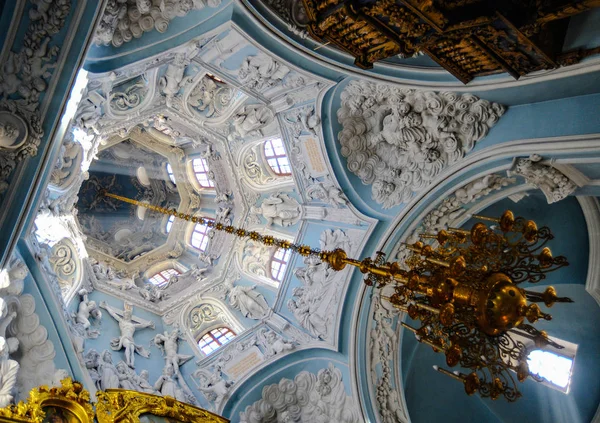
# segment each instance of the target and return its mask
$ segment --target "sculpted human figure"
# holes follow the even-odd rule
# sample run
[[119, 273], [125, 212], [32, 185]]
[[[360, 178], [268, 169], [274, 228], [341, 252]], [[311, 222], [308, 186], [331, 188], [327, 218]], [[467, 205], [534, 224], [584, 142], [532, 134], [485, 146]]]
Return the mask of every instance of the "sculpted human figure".
[[154, 338], [153, 342], [162, 352], [164, 356], [166, 366], [172, 366], [175, 374], [179, 373], [179, 366], [190, 360], [194, 356], [179, 354], [178, 351], [178, 342], [180, 338], [180, 332], [178, 328], [175, 328], [171, 333], [166, 331], [162, 334], [157, 334]]
[[117, 370], [112, 361], [112, 356], [109, 350], [104, 350], [102, 354], [101, 359], [98, 363], [98, 370], [100, 377], [100, 381], [101, 389], [103, 390], [115, 388], [119, 388], [120, 382], [119, 375]]
[[254, 107], [248, 106], [243, 109], [243, 111], [235, 115], [233, 119], [233, 125], [238, 134], [242, 137], [244, 137], [269, 125], [274, 119], [273, 113], [269, 108], [264, 106], [260, 107]]
[[156, 394], [156, 391], [149, 381], [149, 372], [146, 370], [142, 370], [139, 375], [140, 376], [136, 375], [136, 382], [139, 388], [142, 392], [144, 392], [152, 394]]
[[98, 390], [102, 389], [101, 384], [101, 377], [99, 372], [100, 358], [100, 354], [94, 349], [90, 349], [84, 356], [84, 362], [87, 369], [95, 385]]
[[8, 304], [4, 299], [0, 297], [0, 336], [3, 340], [6, 345], [7, 350], [7, 354], [15, 352], [19, 347], [19, 340], [15, 337], [7, 336], [7, 331], [8, 327], [13, 320], [17, 317], [17, 312], [13, 310], [9, 310]]
[[268, 198], [264, 199], [260, 207], [252, 207], [252, 213], [257, 214], [261, 214], [267, 221], [267, 226], [271, 226], [274, 224], [285, 227], [295, 224], [300, 219], [301, 213], [301, 208], [298, 202], [285, 194], [271, 194]]
[[155, 326], [153, 322], [145, 320], [132, 316], [133, 306], [125, 302], [123, 311], [115, 309], [104, 302], [99, 305], [103, 308], [118, 322], [121, 333], [120, 337], [111, 339], [111, 349], [118, 350], [125, 349], [125, 361], [130, 368], [134, 368], [135, 352], [144, 357], [148, 358], [150, 354], [147, 350], [140, 345], [135, 344], [134, 339], [134, 334], [137, 329], [150, 328], [154, 329]]
[[257, 333], [258, 337], [261, 341], [265, 348], [265, 354], [266, 358], [292, 350], [295, 348], [294, 344], [281, 338], [275, 331], [264, 328]]
[[125, 362], [121, 361], [117, 364], [116, 368], [118, 372], [118, 376], [121, 389], [134, 390], [138, 390], [135, 381], [135, 372], [130, 369]]
[[92, 317], [100, 321], [102, 314], [97, 305], [96, 302], [88, 299], [88, 291], [82, 288], [78, 293], [81, 298], [75, 318], [77, 324], [81, 324], [83, 328], [87, 330], [91, 326], [90, 319]]
[[233, 382], [227, 381], [224, 380], [220, 366], [217, 366], [215, 371], [209, 378], [203, 377], [204, 381], [198, 388], [206, 397], [209, 401], [213, 401], [215, 405], [215, 409], [219, 409], [224, 400], [228, 397], [230, 388], [233, 384]]
[[4, 337], [0, 337], [0, 407], [6, 407], [12, 402], [14, 395], [14, 391], [18, 372], [20, 367], [18, 362], [9, 358], [9, 350], [8, 345]]
[[241, 311], [242, 314], [246, 317], [254, 319], [260, 319], [265, 316], [268, 309], [268, 304], [260, 292], [255, 291], [256, 286], [241, 286], [239, 285], [232, 288], [229, 294], [229, 300], [231, 305], [235, 308]]
[[162, 374], [156, 382], [153, 388], [164, 396], [169, 396], [176, 399], [180, 401], [186, 401], [181, 390], [180, 390], [176, 380], [174, 378], [174, 370], [171, 366], [167, 364], [163, 369]]

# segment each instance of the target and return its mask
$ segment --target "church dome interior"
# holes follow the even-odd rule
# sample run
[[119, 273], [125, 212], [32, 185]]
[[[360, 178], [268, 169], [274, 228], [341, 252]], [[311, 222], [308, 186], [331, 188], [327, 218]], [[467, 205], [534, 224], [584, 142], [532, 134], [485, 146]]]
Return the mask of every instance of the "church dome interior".
[[600, 201], [600, 0], [491, 1], [411, 0], [17, 0], [1, 3], [0, 136], [0, 417], [24, 423], [174, 421], [238, 422], [425, 423], [453, 420], [465, 422], [600, 423]]

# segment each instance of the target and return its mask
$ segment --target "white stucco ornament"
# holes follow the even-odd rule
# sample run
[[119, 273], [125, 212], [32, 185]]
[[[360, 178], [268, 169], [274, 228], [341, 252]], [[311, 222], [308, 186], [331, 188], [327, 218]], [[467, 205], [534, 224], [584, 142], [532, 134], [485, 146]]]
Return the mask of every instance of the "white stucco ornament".
[[331, 363], [326, 369], [320, 369], [317, 375], [304, 371], [299, 373], [293, 381], [285, 378], [281, 379], [279, 383], [263, 387], [262, 398], [246, 408], [240, 415], [240, 423], [287, 422], [319, 422], [358, 423], [362, 421], [360, 414], [353, 399], [347, 395], [340, 370]]
[[509, 175], [518, 175], [524, 177], [527, 183], [532, 185], [541, 190], [544, 194], [549, 205], [550, 204], [559, 201], [571, 194], [577, 189], [577, 185], [561, 172], [549, 164], [542, 163], [543, 158], [535, 153], [528, 158], [519, 158], [514, 160], [512, 169], [508, 172]]
[[442, 93], [409, 89], [365, 81], [352, 81], [341, 94], [342, 104], [336, 115], [343, 128], [339, 135], [342, 155], [347, 158], [348, 169], [359, 177], [364, 184], [372, 185], [372, 198], [384, 208], [389, 208], [409, 201], [413, 195], [428, 186], [441, 171], [461, 158], [473, 148], [476, 142], [483, 138], [504, 113], [505, 108], [501, 105], [480, 99], [470, 94]]
[[153, 342], [161, 351], [164, 357], [166, 366], [171, 366], [176, 374], [179, 373], [179, 367], [183, 364], [190, 360], [194, 356], [190, 355], [179, 354], [178, 351], [179, 346], [178, 344], [182, 334], [177, 326], [175, 329], [170, 332], [164, 331], [164, 334], [158, 334], [153, 338]]
[[27, 137], [27, 126], [23, 119], [12, 113], [0, 111], [0, 149], [16, 149], [23, 145]]
[[108, 2], [97, 28], [94, 38], [95, 43], [99, 45], [110, 45], [118, 47], [134, 38], [140, 38], [144, 33], [155, 30], [161, 33], [167, 31], [170, 21], [176, 18], [185, 16], [193, 10], [200, 10], [206, 7], [214, 8], [220, 5], [221, 0], [137, 0], [133, 1], [112, 1]]
[[20, 367], [18, 362], [9, 358], [9, 347], [6, 341], [3, 337], [0, 337], [0, 408], [8, 406], [13, 400], [17, 379], [17, 375]]
[[255, 290], [256, 286], [245, 286], [237, 285], [232, 288], [229, 293], [229, 302], [231, 306], [242, 313], [245, 317], [257, 320], [263, 318], [267, 313], [269, 307], [263, 295]]
[[277, 225], [285, 227], [293, 225], [300, 220], [302, 213], [302, 209], [298, 201], [288, 195], [283, 193], [279, 193], [273, 194], [264, 199], [259, 207], [252, 207], [251, 212], [256, 215], [261, 215], [267, 222], [267, 226]]

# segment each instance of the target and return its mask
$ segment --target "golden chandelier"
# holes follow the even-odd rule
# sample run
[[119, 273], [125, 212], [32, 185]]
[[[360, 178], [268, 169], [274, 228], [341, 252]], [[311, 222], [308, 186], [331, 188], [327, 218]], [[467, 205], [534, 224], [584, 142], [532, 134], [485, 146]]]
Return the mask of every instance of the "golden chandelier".
[[416, 328], [402, 322], [402, 326], [415, 333], [417, 340], [446, 355], [446, 365], [471, 370], [468, 374], [452, 372], [436, 366], [437, 370], [462, 382], [466, 393], [471, 395], [477, 392], [483, 397], [498, 398], [502, 395], [509, 401], [514, 401], [521, 396], [515, 381], [523, 382], [529, 377], [541, 382], [542, 377], [529, 371], [527, 360], [529, 349], [524, 342], [543, 348], [549, 345], [559, 349], [563, 347], [551, 340], [546, 333], [531, 325], [539, 319], [551, 320], [551, 316], [541, 311], [537, 303], [543, 303], [549, 308], [556, 302], [573, 302], [568, 298], [559, 298], [554, 288], [549, 286], [542, 294], [518, 287], [524, 282], [535, 283], [545, 279], [547, 273], [568, 265], [565, 256], [553, 257], [546, 243], [554, 238], [548, 227], [538, 228], [534, 221], [515, 216], [508, 210], [499, 218], [472, 216], [491, 224], [475, 223], [470, 231], [454, 228], [440, 231], [436, 234], [422, 234], [420, 241], [406, 246], [412, 253], [405, 263], [387, 262], [384, 253], [377, 252], [376, 257], [359, 260], [349, 258], [344, 250], [325, 251], [209, 220], [105, 192], [106, 196], [164, 214], [170, 215], [271, 246], [293, 251], [303, 256], [314, 256], [329, 264], [337, 272], [349, 265], [357, 267], [365, 276], [364, 283], [380, 288], [391, 284], [394, 293], [386, 299], [395, 307], [405, 312], [414, 320], [420, 320], [420, 327]]

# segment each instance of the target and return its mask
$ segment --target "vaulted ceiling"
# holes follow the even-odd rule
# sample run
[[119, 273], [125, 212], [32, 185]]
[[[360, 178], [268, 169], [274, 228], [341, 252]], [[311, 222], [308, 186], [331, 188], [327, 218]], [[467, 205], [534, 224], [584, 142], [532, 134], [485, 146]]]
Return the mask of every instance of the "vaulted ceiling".
[[[236, 421], [423, 422], [440, 420], [487, 421], [595, 421], [600, 397], [595, 356], [600, 338], [593, 330], [600, 322], [597, 254], [600, 182], [599, 60], [597, 56], [551, 71], [535, 72], [516, 81], [508, 74], [477, 77], [466, 86], [428, 57], [388, 58], [367, 70], [354, 66], [352, 57], [333, 45], [321, 44], [305, 30], [310, 19], [298, 1], [174, 1], [154, 1], [148, 9], [136, 1], [72, 4], [68, 20], [57, 1], [47, 8], [27, 3], [27, 10], [5, 5], [1, 18], [23, 18], [23, 28], [47, 31], [49, 49], [38, 45], [44, 63], [57, 64], [33, 75], [26, 68], [2, 67], [1, 140], [14, 144], [11, 127], [38, 137], [22, 146], [0, 144], [2, 205], [0, 245], [13, 286], [19, 286], [19, 262], [29, 269], [26, 284], [9, 295], [32, 298], [33, 310], [15, 306], [17, 323], [35, 312], [46, 332], [37, 343], [52, 352], [43, 357], [29, 352], [25, 332], [14, 336], [21, 341], [21, 354], [45, 372], [20, 371], [19, 399], [30, 386], [45, 383], [62, 367], [92, 390], [103, 387], [90, 351], [109, 351], [114, 363], [128, 359], [112, 340], [121, 335], [119, 323], [105, 310], [124, 312], [130, 303], [135, 317], [155, 328], [137, 329], [133, 340], [151, 354], [135, 357], [135, 374], [147, 371], [151, 384], [160, 379], [165, 360], [156, 334], [179, 332], [180, 386], [186, 400]], [[359, 270], [337, 272], [312, 257], [278, 255], [276, 247], [201, 228], [183, 216], [200, 217], [323, 250], [345, 249], [351, 257], [364, 258], [382, 250], [389, 259], [402, 261], [407, 253], [405, 245], [423, 234], [451, 227], [470, 227], [474, 213], [496, 215], [507, 207], [554, 230], [553, 252], [566, 255], [571, 263], [537, 288], [552, 284], [578, 303], [551, 309], [556, 318], [542, 327], [552, 335], [579, 346], [569, 395], [528, 380], [523, 386], [524, 397], [514, 404], [464, 395], [462, 385], [430, 369], [445, 361], [400, 326], [411, 319], [387, 303], [388, 291], [365, 285]], [[597, 48], [596, 9], [571, 18], [562, 50]], [[237, 336], [211, 354], [198, 348], [198, 339], [217, 327], [228, 327]], [[176, 211], [176, 218], [104, 196], [105, 191]], [[106, 308], [84, 328], [78, 318], [79, 304], [90, 300]], [[30, 60], [21, 46], [37, 42], [31, 31], [20, 31], [11, 59]], [[153, 284], [151, 276], [170, 269], [178, 275], [160, 287]], [[196, 244], [197, 230], [206, 231], [206, 244]]]

